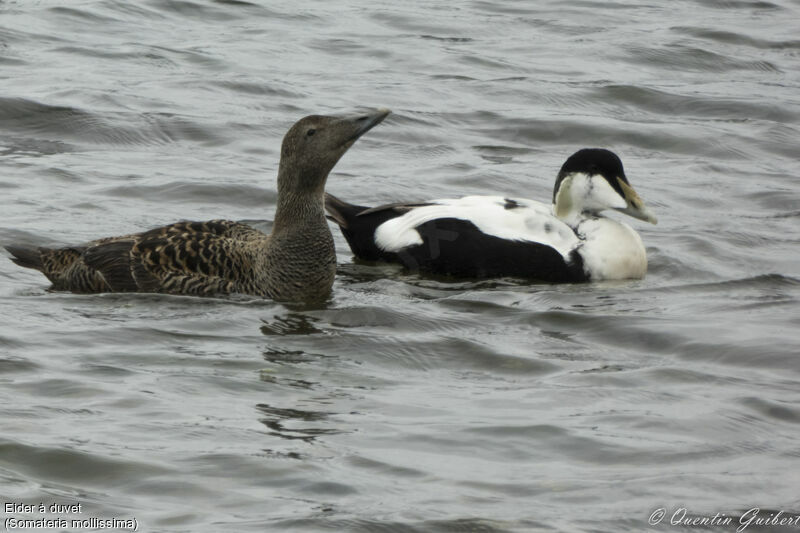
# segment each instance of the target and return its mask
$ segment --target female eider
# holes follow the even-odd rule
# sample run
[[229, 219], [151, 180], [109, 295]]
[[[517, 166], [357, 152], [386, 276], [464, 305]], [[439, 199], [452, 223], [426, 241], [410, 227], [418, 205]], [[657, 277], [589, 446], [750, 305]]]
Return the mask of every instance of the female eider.
[[245, 224], [226, 220], [214, 220], [206, 222], [180, 222], [141, 233], [95, 240], [84, 245], [55, 249], [14, 245], [6, 247], [18, 265], [39, 270], [53, 283], [53, 289], [85, 293], [110, 292], [153, 292], [198, 295], [242, 293], [283, 301], [306, 302], [322, 300], [329, 295], [335, 275], [336, 260], [333, 240], [324, 213], [324, 188], [328, 174], [343, 155], [359, 137], [378, 124], [389, 114], [389, 110], [381, 109], [368, 114], [348, 116], [308, 116], [295, 123], [283, 138], [277, 182], [278, 189], [277, 206], [272, 233], [267, 235]]
[[500, 196], [475, 196], [411, 204], [391, 204], [373, 208], [348, 204], [326, 193], [326, 207], [330, 218], [338, 224], [356, 257], [364, 260], [397, 262], [412, 270], [459, 277], [480, 278], [509, 276], [527, 278], [550, 282], [570, 282], [643, 278], [647, 269], [646, 252], [640, 237], [630, 226], [602, 215], [603, 210], [612, 209], [655, 224], [657, 220], [647, 209], [626, 178], [621, 160], [613, 152], [603, 149], [582, 149], [568, 158], [558, 174], [554, 189], [552, 207], [532, 200], [507, 198]]

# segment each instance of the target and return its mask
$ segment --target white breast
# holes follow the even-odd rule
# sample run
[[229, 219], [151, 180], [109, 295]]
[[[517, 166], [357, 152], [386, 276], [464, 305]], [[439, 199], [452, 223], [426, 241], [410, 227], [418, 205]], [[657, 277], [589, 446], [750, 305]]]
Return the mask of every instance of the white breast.
[[515, 241], [529, 241], [549, 245], [565, 256], [580, 242], [573, 230], [566, 224], [554, 216], [550, 206], [535, 201], [523, 199], [510, 199], [519, 206], [506, 209], [507, 199], [499, 196], [471, 196], [458, 199], [437, 200], [434, 205], [414, 208], [407, 213], [383, 223], [375, 231], [375, 243], [382, 251], [397, 252], [407, 247], [422, 244], [422, 240], [416, 228], [424, 223], [441, 218], [453, 218], [472, 222], [482, 232], [499, 238]]
[[600, 217], [582, 221], [577, 228], [578, 234], [585, 240], [579, 251], [584, 261], [584, 268], [592, 280], [606, 280], [639, 279], [643, 278], [647, 270], [647, 260], [645, 247], [638, 233], [626, 224], [607, 218]]

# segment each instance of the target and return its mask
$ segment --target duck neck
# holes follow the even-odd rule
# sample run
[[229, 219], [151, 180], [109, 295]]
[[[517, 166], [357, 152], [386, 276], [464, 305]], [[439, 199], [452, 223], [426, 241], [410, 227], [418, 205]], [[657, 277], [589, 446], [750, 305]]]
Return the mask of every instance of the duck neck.
[[592, 213], [583, 212], [579, 210], [572, 210], [567, 212], [559, 211], [557, 206], [553, 203], [553, 212], [556, 216], [558, 218], [573, 229], [577, 228], [582, 222], [589, 218], [593, 218], [594, 217]]
[[595, 213], [584, 211], [571, 204], [566, 206], [555, 203], [552, 206], [552, 211], [555, 216], [573, 229], [575, 229], [584, 221], [590, 218], [595, 218], [601, 215]]
[[264, 265], [262, 282], [266, 286], [265, 293], [274, 299], [282, 301], [307, 302], [325, 299], [329, 295], [334, 280], [336, 265], [334, 242], [324, 214], [324, 178], [318, 186], [305, 189], [296, 186], [299, 180], [283, 181], [279, 175], [278, 200], [272, 232], [266, 244], [267, 248], [263, 257]]
[[297, 187], [298, 183], [302, 184], [311, 181], [299, 179], [293, 176], [288, 176], [281, 170], [278, 179], [278, 198], [272, 233], [281, 233], [298, 231], [307, 232], [311, 229], [322, 229], [329, 232], [324, 212], [324, 191], [325, 179], [319, 180], [318, 186], [304, 187]]
[[581, 173], [576, 173], [567, 177], [561, 182], [558, 190], [554, 196], [553, 203], [553, 212], [556, 217], [563, 221], [571, 227], [575, 228], [584, 220], [597, 216], [597, 212], [587, 209], [587, 198], [592, 188], [590, 181], [590, 177]]

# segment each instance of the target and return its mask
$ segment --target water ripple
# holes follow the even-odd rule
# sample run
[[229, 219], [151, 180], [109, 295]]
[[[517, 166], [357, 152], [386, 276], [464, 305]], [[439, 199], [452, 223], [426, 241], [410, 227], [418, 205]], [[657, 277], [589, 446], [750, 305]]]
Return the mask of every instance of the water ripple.
[[120, 113], [100, 115], [71, 107], [50, 105], [19, 98], [0, 98], [0, 123], [4, 132], [36, 137], [37, 142], [41, 140], [59, 142], [64, 139], [69, 139], [73, 142], [106, 145], [136, 145], [159, 144], [184, 140], [212, 142], [217, 143], [220, 139], [203, 127], [184, 118], [161, 114], [145, 114], [136, 116]]
[[281, 6], [248, 0], [102, 1], [85, 2], [5, 2], [0, 30], [0, 160], [0, 244], [75, 242], [182, 219], [242, 218], [268, 232], [276, 200], [275, 173], [283, 132], [301, 116], [382, 105], [394, 110], [389, 119], [356, 144], [336, 166], [327, 188], [342, 198], [365, 204], [478, 194], [506, 194], [549, 200], [555, 176], [567, 155], [584, 146], [602, 146], [621, 154], [629, 178], [661, 220], [655, 227], [612, 213], [640, 233], [648, 251], [649, 271], [646, 279], [559, 286], [514, 280], [452, 280], [354, 261], [342, 234], [332, 225], [339, 265], [331, 300], [316, 306], [289, 306], [245, 296], [209, 298], [129, 294], [81, 295], [51, 292], [40, 273], [16, 267], [0, 249], [0, 481], [8, 501], [83, 503], [85, 516], [137, 516], [142, 530], [175, 531], [641, 531], [653, 509], [691, 504], [695, 513], [733, 511], [768, 501], [771, 509], [793, 509], [800, 397], [800, 278], [797, 227], [800, 205], [796, 166], [800, 113], [796, 8], [786, 1], [702, 0], [681, 5], [583, 0], [576, 2], [367, 3], [361, 0]]

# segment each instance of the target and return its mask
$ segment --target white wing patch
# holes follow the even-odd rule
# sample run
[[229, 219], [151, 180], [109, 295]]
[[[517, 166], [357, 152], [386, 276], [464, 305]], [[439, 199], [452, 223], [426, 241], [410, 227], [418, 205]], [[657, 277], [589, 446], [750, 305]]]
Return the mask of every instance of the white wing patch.
[[[378, 227], [374, 236], [376, 245], [383, 250], [389, 252], [397, 252], [407, 247], [422, 244], [422, 239], [416, 228], [424, 223], [441, 218], [453, 218], [471, 222], [483, 233], [507, 240], [534, 242], [551, 246], [566, 257], [573, 248], [578, 245], [579, 239], [571, 228], [553, 215], [551, 207], [536, 201], [523, 199], [509, 199], [499, 196], [469, 196], [465, 198], [436, 200], [433, 205], [414, 208], [404, 215], [389, 220]], [[506, 209], [509, 200], [517, 205]]]

